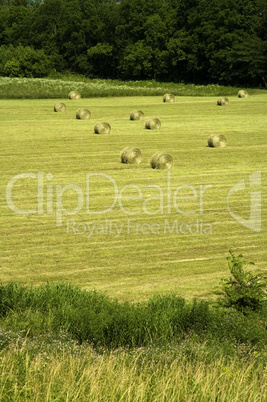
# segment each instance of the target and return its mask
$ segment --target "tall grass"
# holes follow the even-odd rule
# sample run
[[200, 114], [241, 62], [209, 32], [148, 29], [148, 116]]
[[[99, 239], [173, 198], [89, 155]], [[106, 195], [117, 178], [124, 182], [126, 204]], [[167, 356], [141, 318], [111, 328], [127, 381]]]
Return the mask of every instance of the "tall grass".
[[211, 307], [206, 301], [199, 301], [187, 302], [177, 295], [165, 296], [154, 296], [146, 302], [139, 303], [119, 302], [94, 291], [85, 291], [67, 284], [48, 284], [35, 288], [11, 283], [0, 287], [0, 303], [3, 328], [12, 328], [16, 331], [27, 329], [30, 336], [62, 330], [79, 343], [87, 342], [96, 347], [104, 347], [112, 349], [120, 347], [143, 347], [151, 344], [164, 345], [171, 341], [179, 340], [186, 334], [190, 333], [220, 342], [249, 342], [255, 344], [267, 343], [267, 335], [265, 327], [267, 320], [267, 312], [263, 308], [260, 318], [255, 314], [244, 317], [241, 313], [227, 309]]
[[121, 349], [110, 352], [106, 351], [99, 353], [89, 347], [82, 347], [68, 342], [63, 346], [58, 343], [58, 349], [52, 346], [48, 349], [42, 345], [38, 348], [29, 345], [29, 341], [25, 340], [21, 347], [16, 343], [11, 344], [9, 348], [1, 352], [0, 369], [0, 397], [1, 401], [115, 401], [231, 401], [235, 402], [264, 401], [266, 397], [266, 374], [262, 362], [262, 357], [254, 352], [250, 352], [250, 356], [243, 357], [237, 356], [229, 359], [222, 356], [212, 356], [204, 344], [186, 340], [181, 345], [169, 345], [165, 349], [149, 348], [139, 348], [129, 351]]
[[266, 397], [267, 336], [266, 332], [267, 312], [265, 307], [260, 313], [244, 316], [240, 313], [211, 306], [206, 302], [188, 302], [177, 296], [154, 296], [146, 302], [132, 304], [119, 302], [95, 291], [86, 291], [68, 284], [48, 284], [37, 287], [25, 286], [13, 283], [0, 286], [0, 401], [9, 401], [156, 401], [264, 401]]
[[[128, 81], [112, 80], [90, 79], [80, 76], [73, 76], [70, 75], [57, 78], [37, 79], [0, 77], [0, 99], [22, 99], [20, 98], [31, 99], [62, 98], [67, 98], [69, 91], [76, 90], [81, 93], [83, 98], [114, 96], [152, 96], [163, 95], [167, 92], [177, 96], [223, 96], [237, 95], [239, 88], [216, 85], [212, 85], [202, 86], [204, 85], [164, 83], [153, 81]], [[262, 90], [250, 89], [249, 94], [260, 92], [261, 94]]]

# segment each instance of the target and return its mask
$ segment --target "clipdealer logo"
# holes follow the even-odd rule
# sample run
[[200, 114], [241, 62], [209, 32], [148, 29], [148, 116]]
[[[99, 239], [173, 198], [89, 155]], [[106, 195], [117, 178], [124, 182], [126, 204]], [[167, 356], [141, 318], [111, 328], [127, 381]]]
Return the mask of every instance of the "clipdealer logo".
[[231, 206], [231, 198], [238, 193], [243, 192], [248, 189], [244, 178], [238, 182], [229, 190], [227, 198], [227, 208], [229, 213], [238, 223], [254, 232], [258, 233], [261, 232], [262, 226], [261, 212], [262, 208], [262, 204], [261, 181], [261, 171], [256, 171], [250, 175], [248, 180], [249, 184], [250, 194], [250, 212], [248, 220], [232, 211]]
[[149, 236], [158, 235], [179, 234], [187, 236], [190, 235], [212, 235], [212, 225], [203, 221], [202, 219], [196, 219], [195, 221], [188, 223], [175, 218], [155, 221], [149, 222], [139, 221], [136, 219], [129, 218], [125, 220], [118, 221], [112, 220], [106, 218], [106, 219], [99, 222], [81, 222], [74, 219], [67, 219], [66, 224], [66, 233], [69, 234], [84, 236], [88, 239], [95, 235], [110, 235], [116, 238], [127, 235], [151, 235]]
[[[127, 184], [120, 188], [116, 181], [112, 176], [102, 173], [85, 173], [85, 189], [74, 183], [70, 183], [63, 186], [59, 184], [53, 184], [52, 181], [54, 177], [51, 173], [45, 174], [42, 170], [35, 173], [28, 172], [19, 174], [12, 177], [7, 184], [6, 189], [6, 201], [9, 208], [15, 213], [19, 215], [56, 215], [56, 226], [62, 226], [64, 217], [73, 216], [78, 215], [83, 209], [87, 215], [105, 215], [117, 208], [127, 216], [133, 216], [143, 214], [150, 215], [178, 213], [183, 216], [191, 216], [204, 213], [204, 198], [205, 194], [213, 185], [203, 185], [193, 186], [189, 184], [178, 185], [173, 191], [172, 186], [171, 172], [167, 173], [165, 186], [161, 186], [156, 184], [150, 184], [142, 187], [135, 184]], [[25, 209], [16, 203], [16, 184], [20, 189], [26, 179], [34, 180], [36, 184], [36, 208]], [[99, 180], [105, 181], [109, 189], [110, 197], [104, 200], [110, 203], [104, 208], [94, 205], [94, 188], [99, 189]], [[70, 195], [75, 199], [75, 205], [71, 208], [65, 207], [64, 203]], [[128, 206], [129, 200], [132, 204], [131, 208]], [[186, 207], [182, 206], [186, 201]], [[192, 208], [189, 207], [191, 201]]]
[[[184, 184], [173, 186], [171, 172], [167, 172], [165, 185], [152, 184], [141, 186], [134, 184], [127, 184], [120, 188], [115, 179], [111, 176], [104, 173], [85, 173], [85, 179], [83, 188], [75, 183], [70, 183], [63, 185], [53, 183], [54, 177], [52, 173], [45, 174], [42, 170], [36, 173], [26, 172], [15, 175], [8, 181], [5, 192], [6, 202], [11, 211], [19, 215], [55, 215], [56, 226], [62, 226], [65, 218], [76, 216], [81, 212], [91, 216], [107, 216], [115, 207], [128, 217], [132, 217], [140, 215], [165, 215], [178, 214], [183, 217], [203, 216], [205, 211], [205, 201], [214, 185], [198, 185]], [[249, 187], [244, 178], [232, 186], [228, 192], [226, 201], [227, 211], [234, 220], [243, 226], [257, 233], [261, 232], [261, 171], [256, 171], [249, 176]], [[32, 180], [36, 187], [36, 199], [35, 208], [22, 208], [16, 197], [25, 184], [25, 180]], [[248, 219], [235, 213], [231, 203], [234, 196], [250, 189], [250, 215]], [[94, 190], [99, 188], [99, 181], [104, 181], [110, 195], [105, 198], [106, 205], [101, 207], [94, 202]], [[71, 196], [72, 202], [71, 207], [65, 207], [65, 202]], [[203, 226], [203, 220], [197, 219], [192, 225], [198, 224]], [[180, 223], [165, 223], [165, 227], [173, 225], [179, 227]], [[99, 231], [101, 232], [101, 225]]]

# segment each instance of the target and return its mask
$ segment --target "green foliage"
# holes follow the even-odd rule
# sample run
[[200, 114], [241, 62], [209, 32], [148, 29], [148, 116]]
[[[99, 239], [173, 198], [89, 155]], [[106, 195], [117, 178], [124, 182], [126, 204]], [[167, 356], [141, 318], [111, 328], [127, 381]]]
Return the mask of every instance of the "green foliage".
[[222, 279], [222, 290], [218, 293], [222, 295], [218, 300], [221, 305], [225, 307], [231, 307], [245, 314], [251, 311], [259, 311], [263, 306], [267, 299], [265, 290], [266, 286], [266, 276], [258, 270], [255, 272], [249, 272], [243, 267], [244, 263], [241, 254], [236, 257], [236, 256], [232, 250], [230, 250], [230, 255], [228, 258], [228, 266], [232, 276], [228, 279]]
[[13, 58], [9, 60], [8, 59], [4, 66], [3, 70], [3, 74], [4, 76], [13, 77], [19, 77], [21, 74], [20, 64], [18, 60], [14, 58]]
[[[21, 45], [43, 52], [49, 56], [50, 67], [60, 72], [67, 70], [92, 77], [107, 78], [140, 79], [145, 80], [151, 78], [176, 82], [219, 83], [226, 85], [267, 86], [266, 31], [266, 3], [262, 0], [225, 0], [221, 1], [195, 0], [137, 0], [106, 1], [86, 0], [51, 0], [26, 2], [22, 0], [7, 1], [3, 0], [0, 4], [0, 38], [3, 45], [17, 47]], [[18, 74], [26, 76], [40, 76], [40, 71], [33, 71], [27, 67], [25, 75], [23, 67], [19, 73], [11, 57], [7, 61], [6, 72], [2, 68], [0, 74]], [[41, 70], [42, 77], [45, 71], [43, 59]]]
[[163, 296], [154, 296], [147, 302], [132, 304], [127, 302], [123, 303], [110, 299], [97, 291], [83, 291], [77, 287], [67, 284], [47, 284], [36, 288], [11, 283], [0, 286], [0, 303], [1, 323], [2, 327], [11, 328], [17, 331], [26, 331], [30, 337], [51, 332], [56, 333], [61, 330], [80, 343], [86, 342], [96, 347], [116, 348], [121, 347], [142, 347], [152, 344], [165, 345], [169, 342], [180, 339], [187, 334], [194, 334], [198, 337], [204, 336], [209, 339], [231, 342], [250, 342], [254, 344], [267, 341], [267, 336], [265, 328], [267, 316], [265, 311], [258, 317], [246, 317], [238, 312], [233, 311], [230, 315], [227, 310], [212, 308], [204, 301], [188, 303], [183, 299], [175, 295]]
[[124, 78], [128, 79], [132, 77], [132, 78], [137, 79], [141, 79], [144, 77], [150, 78], [148, 79], [154, 78], [153, 59], [154, 59], [153, 50], [151, 47], [146, 45], [145, 41], [142, 40], [130, 45], [126, 47], [123, 59], [119, 67], [119, 70]]
[[88, 59], [89, 63], [89, 71], [91, 75], [96, 76], [101, 76], [105, 75], [107, 77], [112, 77], [113, 63], [113, 46], [108, 43], [97, 43], [97, 45], [92, 47], [87, 50]]
[[[94, 97], [147, 96], [161, 96], [165, 93], [171, 93], [177, 96], [236, 96], [239, 89], [235, 87], [216, 85], [210, 85], [202, 86], [191, 84], [179, 84], [155, 81], [156, 80], [136, 81], [108, 80], [94, 79], [89, 79], [80, 75], [75, 75], [68, 73], [62, 74], [52, 71], [49, 78], [39, 78], [37, 79], [0, 77], [0, 83], [1, 87], [0, 98], [5, 99], [45, 99], [66, 98], [74, 85], [84, 98]], [[264, 93], [264, 90], [258, 89], [250, 89], [250, 95]]]
[[0, 74], [4, 76], [13, 77], [25, 77], [29, 78], [34, 77], [44, 77], [48, 75], [51, 68], [51, 64], [49, 59], [42, 50], [36, 50], [28, 46], [24, 47], [21, 45], [17, 46], [19, 47], [7, 46], [4, 45], [0, 47]]

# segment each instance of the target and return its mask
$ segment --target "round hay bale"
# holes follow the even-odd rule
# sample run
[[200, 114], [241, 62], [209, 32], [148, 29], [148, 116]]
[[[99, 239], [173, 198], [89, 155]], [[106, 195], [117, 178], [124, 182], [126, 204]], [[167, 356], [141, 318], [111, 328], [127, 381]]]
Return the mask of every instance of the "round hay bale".
[[226, 137], [224, 135], [220, 134], [213, 134], [208, 137], [208, 146], [211, 147], [218, 147], [222, 148], [226, 146]]
[[160, 129], [161, 127], [161, 123], [159, 119], [157, 118], [153, 118], [148, 120], [145, 122], [145, 128], [148, 129], [152, 129], [150, 130], [156, 129]]
[[91, 112], [87, 109], [81, 108], [76, 111], [76, 119], [87, 120], [89, 120], [91, 116]]
[[140, 120], [144, 119], [144, 113], [140, 110], [135, 110], [131, 112], [130, 115], [130, 120]]
[[169, 154], [163, 153], [159, 151], [154, 154], [153, 154], [150, 162], [150, 166], [154, 169], [171, 169], [173, 166], [173, 157]]
[[142, 154], [140, 150], [140, 149], [132, 147], [125, 147], [121, 152], [121, 162], [127, 164], [140, 164], [142, 160]]
[[248, 92], [245, 90], [240, 90], [238, 93], [238, 98], [244, 98], [248, 97]]
[[72, 100], [77, 100], [81, 98], [81, 94], [77, 91], [72, 91], [68, 94], [68, 98]]
[[217, 101], [217, 105], [221, 105], [220, 106], [224, 105], [228, 105], [229, 103], [229, 101], [227, 97], [220, 97]]
[[170, 103], [176, 102], [175, 101], [175, 96], [171, 94], [165, 94], [163, 97], [163, 102]]
[[66, 110], [66, 105], [64, 103], [60, 102], [58, 104], [57, 102], [54, 106], [54, 111], [57, 112], [65, 112]]
[[105, 122], [98, 122], [94, 127], [94, 132], [97, 134], [109, 134], [111, 131], [111, 127], [109, 123]]

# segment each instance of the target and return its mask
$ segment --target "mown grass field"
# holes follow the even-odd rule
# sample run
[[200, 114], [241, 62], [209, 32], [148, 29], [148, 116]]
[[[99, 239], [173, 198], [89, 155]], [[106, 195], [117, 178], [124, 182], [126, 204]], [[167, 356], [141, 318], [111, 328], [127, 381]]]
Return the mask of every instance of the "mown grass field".
[[[248, 99], [237, 99], [235, 88], [185, 86], [179, 83], [173, 87], [176, 97], [175, 104], [163, 104], [162, 97], [167, 87], [155, 82], [129, 83], [74, 79], [52, 80], [0, 79], [0, 143], [1, 147], [0, 204], [0, 325], [0, 399], [4, 401], [58, 400], [71, 401], [167, 401], [266, 401], [266, 310], [246, 316], [231, 309], [221, 309], [207, 304], [217, 298], [213, 293], [221, 278], [230, 276], [226, 260], [229, 248], [244, 255], [246, 261], [255, 261], [255, 267], [266, 271], [266, 170], [267, 96], [265, 91], [251, 90]], [[170, 153], [174, 160], [174, 168], [170, 172], [150, 169], [150, 157], [158, 150]], [[120, 151], [127, 146], [136, 146], [142, 151], [143, 159], [141, 165], [125, 165], [120, 162]], [[227, 139], [226, 149], [207, 148], [207, 138], [212, 133], [224, 134]], [[98, 135], [92, 131], [97, 121], [108, 121], [111, 126], [111, 135]], [[152, 115], [161, 119], [161, 130], [145, 130], [143, 122]], [[90, 121], [75, 120], [76, 109], [87, 107], [92, 113]], [[84, 88], [84, 98], [77, 101], [67, 99], [68, 90]], [[130, 111], [141, 108], [145, 115], [144, 121], [129, 121]], [[61, 99], [67, 106], [66, 113], [55, 113], [52, 106]], [[218, 95], [226, 95], [231, 103], [220, 108], [216, 103]], [[19, 282], [26, 285], [48, 285], [24, 288], [9, 282]], [[66, 287], [49, 282], [69, 282]], [[188, 303], [184, 305], [176, 295], [186, 298]], [[84, 293], [80, 288], [100, 291]], [[194, 298], [205, 301], [190, 302]], [[119, 303], [125, 301], [145, 303]]]
[[[48, 281], [67, 281], [87, 289], [96, 289], [120, 300], [144, 300], [156, 293], [164, 294], [175, 293], [185, 298], [214, 299], [213, 292], [222, 277], [228, 276], [227, 257], [229, 248], [244, 254], [246, 260], [255, 262], [257, 268], [266, 269], [266, 178], [267, 94], [240, 99], [229, 95], [229, 106], [217, 106], [215, 96], [197, 97], [178, 96], [173, 104], [162, 103], [162, 96], [63, 99], [67, 107], [66, 113], [54, 113], [53, 106], [59, 99], [21, 100], [0, 100], [1, 152], [1, 217], [0, 242], [1, 280], [38, 284]], [[227, 208], [227, 198], [230, 189], [243, 179], [246, 187], [232, 195], [228, 203], [230, 211], [245, 219], [249, 219], [251, 192], [261, 191], [261, 230], [256, 232], [234, 219]], [[150, 169], [151, 154], [159, 150], [170, 153], [174, 160], [174, 167], [170, 172]], [[154, 116], [161, 120], [161, 130], [145, 130], [143, 121], [129, 121], [130, 111], [141, 108], [147, 118]], [[143, 159], [140, 165], [127, 165], [120, 163], [120, 151], [127, 146], [136, 146], [142, 151]], [[225, 134], [228, 145], [222, 149], [207, 147], [207, 138], [212, 133]], [[92, 131], [97, 121], [108, 121], [111, 126], [111, 135], [97, 135]], [[90, 121], [75, 120], [76, 110], [81, 107], [87, 107], [92, 113]], [[261, 171], [261, 183], [250, 189], [249, 176]], [[20, 215], [13, 211], [10, 205], [25, 209], [40, 209], [32, 214]], [[15, 175], [33, 173], [32, 178], [21, 178], [11, 187], [11, 180]], [[86, 194], [86, 180], [90, 177], [90, 192]], [[7, 188], [11, 190], [12, 200], [6, 201]]]

